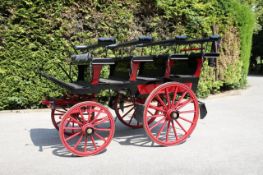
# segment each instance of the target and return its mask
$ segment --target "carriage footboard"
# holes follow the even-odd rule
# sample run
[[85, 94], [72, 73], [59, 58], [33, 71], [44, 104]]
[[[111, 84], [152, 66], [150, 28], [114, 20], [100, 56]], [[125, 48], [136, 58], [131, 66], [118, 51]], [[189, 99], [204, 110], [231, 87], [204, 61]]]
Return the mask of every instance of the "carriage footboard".
[[72, 91], [75, 90], [81, 89], [83, 87], [81, 86], [76, 84], [70, 83], [66, 83], [51, 76], [44, 72], [40, 71], [38, 73], [42, 76], [58, 85], [61, 87], [65, 88]]

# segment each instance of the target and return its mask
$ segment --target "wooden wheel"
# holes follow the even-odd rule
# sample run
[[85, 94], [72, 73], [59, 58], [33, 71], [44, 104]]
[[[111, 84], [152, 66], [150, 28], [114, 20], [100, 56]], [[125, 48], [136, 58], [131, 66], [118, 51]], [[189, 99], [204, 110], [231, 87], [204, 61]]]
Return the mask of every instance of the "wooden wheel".
[[[100, 104], [95, 102], [87, 101], [86, 102], [82, 102], [75, 105], [68, 110], [64, 116], [61, 122], [59, 132], [61, 141], [66, 148], [71, 152], [76, 155], [81, 156], [86, 156], [93, 155], [97, 154], [102, 151], [108, 146], [112, 139], [114, 135], [115, 127], [113, 118], [111, 114], [107, 108]], [[68, 135], [64, 133], [68, 130], [74, 130], [74, 133]], [[73, 122], [77, 125], [73, 126], [68, 126], [69, 122]]]
[[[51, 118], [53, 126], [58, 130], [59, 130], [60, 124], [64, 114], [68, 111], [68, 108], [60, 107], [62, 108], [57, 107], [59, 108], [55, 108], [51, 110]], [[70, 135], [76, 131], [73, 130], [65, 130], [65, 134]], [[68, 127], [73, 127], [77, 124], [76, 123], [72, 121], [68, 123]]]
[[54, 108], [52, 109], [51, 110], [51, 118], [53, 126], [58, 130], [59, 130], [59, 127], [63, 116], [67, 111], [67, 109], [65, 108]]
[[[136, 111], [136, 104], [143, 104], [145, 101], [145, 99], [141, 99], [129, 96], [128, 96], [118, 93], [114, 101], [114, 108], [117, 118], [125, 125], [131, 128], [136, 129], [143, 128], [143, 122], [142, 118], [140, 121], [140, 117], [143, 118], [143, 116], [137, 116], [135, 115], [140, 115], [140, 113], [136, 114], [135, 109]], [[152, 120], [148, 121], [150, 122], [154, 121]], [[156, 113], [159, 111], [155, 111]]]
[[[124, 95], [120, 93], [118, 93], [114, 101], [114, 106], [113, 106], [117, 117], [123, 124], [131, 128], [137, 129], [138, 128], [142, 128], [143, 126], [143, 122], [138, 120], [135, 115], [136, 102], [140, 103], [139, 102], [139, 100], [134, 97]], [[141, 116], [136, 116], [139, 117]]]
[[[151, 92], [147, 99], [145, 103], [144, 116], [144, 128], [148, 136], [156, 143], [165, 146], [175, 145], [181, 143], [187, 139], [193, 131], [197, 123], [199, 116], [199, 110], [198, 101], [195, 95], [191, 89], [185, 85], [180, 83], [170, 82], [159, 86]], [[153, 122], [149, 123], [150, 120], [154, 120]], [[154, 113], [154, 111], [158, 111], [158, 113]]]

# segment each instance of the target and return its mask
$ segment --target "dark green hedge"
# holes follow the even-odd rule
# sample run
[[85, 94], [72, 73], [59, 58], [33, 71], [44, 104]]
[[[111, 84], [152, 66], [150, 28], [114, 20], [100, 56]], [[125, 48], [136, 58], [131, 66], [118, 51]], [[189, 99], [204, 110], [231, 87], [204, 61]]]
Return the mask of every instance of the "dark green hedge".
[[[66, 80], [66, 78], [56, 65], [64, 62], [65, 58], [69, 57], [70, 52], [73, 52], [71, 44], [86, 44], [94, 41], [98, 37], [114, 36], [120, 41], [131, 39], [143, 34], [150, 34], [155, 37], [160, 38], [168, 38], [180, 34], [185, 34], [189, 36], [196, 37], [211, 35], [211, 25], [216, 24], [219, 32], [223, 37], [226, 34], [234, 38], [236, 43], [229, 42], [227, 38], [223, 38], [221, 52], [224, 57], [220, 58], [217, 75], [214, 70], [205, 65], [201, 83], [199, 87], [199, 95], [204, 96], [217, 91], [223, 86], [234, 87], [239, 87], [245, 84], [248, 67], [248, 63], [251, 46], [251, 40], [254, 22], [254, 17], [252, 12], [249, 7], [234, 0], [227, 1], [221, 0], [213, 0], [209, 1], [205, 0], [128, 0], [124, 1], [120, 0], [95, 0], [87, 1], [67, 0], [63, 1], [55, 0], [22, 0], [18, 1], [6, 0], [2, 0], [0, 6], [0, 105], [0, 109], [31, 108], [39, 107], [39, 102], [43, 96], [59, 96], [64, 91], [53, 84], [39, 77], [35, 71], [38, 69], [42, 69], [62, 80]], [[64, 63], [65, 70], [69, 68]]]

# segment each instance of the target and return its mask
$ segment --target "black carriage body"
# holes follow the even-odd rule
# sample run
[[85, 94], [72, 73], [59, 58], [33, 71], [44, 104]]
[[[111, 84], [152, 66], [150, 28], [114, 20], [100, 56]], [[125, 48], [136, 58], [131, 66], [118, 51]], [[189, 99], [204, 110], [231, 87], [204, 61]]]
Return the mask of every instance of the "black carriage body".
[[[166, 47], [176, 45], [185, 47], [179, 51], [180, 53], [160, 55], [132, 56], [109, 58], [95, 58], [89, 53], [74, 55], [72, 57], [71, 64], [78, 65], [78, 72], [77, 81], [69, 82], [64, 82], [53, 77], [41, 71], [41, 75], [62, 87], [68, 90], [71, 94], [80, 95], [92, 95], [94, 96], [102, 90], [109, 89], [117, 92], [122, 90], [126, 90], [130, 91], [131, 95], [147, 95], [155, 88], [161, 84], [168, 82], [177, 82], [185, 84], [191, 88], [195, 92], [196, 92], [204, 58], [211, 60], [213, 60], [220, 55], [213, 50], [207, 54], [203, 44], [211, 42], [214, 47], [221, 37], [217, 36], [213, 36], [204, 39], [186, 40], [186, 37], [176, 37], [175, 39], [158, 41], [153, 42], [150, 37], [144, 37], [124, 43], [116, 44], [116, 40], [113, 38], [106, 39], [102, 38], [99, 39], [97, 44], [89, 46], [75, 46], [75, 49], [88, 51], [90, 49], [101, 47], [105, 47], [108, 49], [118, 49], [135, 45], [142, 47], [149, 47], [159, 45]], [[109, 66], [110, 73], [108, 78], [102, 78], [100, 77], [103, 66]], [[199, 48], [195, 48], [190, 45], [200, 44]]]
[[[92, 65], [78, 65], [78, 79], [74, 82], [64, 82], [53, 77], [41, 71], [41, 75], [52, 81], [62, 87], [68, 90], [72, 94], [76, 94], [80, 95], [97, 93], [104, 89], [111, 89], [115, 91], [126, 89], [130, 89], [132, 93], [146, 94], [152, 91], [152, 87], [155, 87], [166, 82], [174, 81], [182, 83], [187, 83], [193, 89], [194, 93], [197, 89], [198, 82], [202, 66], [202, 55], [198, 54], [193, 54], [186, 57], [183, 61], [180, 57], [178, 60], [176, 55], [164, 55], [141, 57], [129, 57], [109, 59], [104, 59], [100, 58], [90, 63]], [[110, 66], [110, 71], [109, 78], [100, 78], [100, 74], [103, 66]], [[92, 78], [90, 82], [84, 81], [88, 75], [87, 72], [88, 67], [92, 67]]]
[[[117, 117], [122, 123], [131, 128], [144, 128], [147, 134], [153, 142], [165, 146], [175, 145], [184, 142], [190, 135], [193, 131], [199, 117], [204, 118], [207, 112], [204, 103], [199, 102], [195, 95], [204, 59], [208, 59], [212, 66], [219, 54], [213, 50], [207, 53], [207, 48], [203, 47], [205, 43], [211, 43], [214, 47], [219, 39], [218, 35], [212, 37], [194, 40], [186, 40], [186, 37], [177, 37], [174, 39], [153, 42], [150, 37], [144, 37], [124, 43], [116, 44], [116, 39], [99, 39], [97, 44], [89, 46], [76, 46], [75, 50], [87, 50], [102, 47], [113, 50], [136, 45], [138, 47], [149, 47], [158, 45], [167, 47], [175, 45], [186, 46], [174, 54], [132, 56], [109, 58], [94, 58], [90, 53], [78, 54], [72, 56], [71, 64], [78, 66], [77, 80], [74, 82], [67, 72], [71, 82], [64, 82], [53, 77], [44, 72], [40, 72], [40, 74], [51, 81], [68, 90], [70, 93], [59, 99], [48, 99], [41, 102], [52, 107], [51, 117], [53, 125], [58, 129], [61, 141], [66, 148], [71, 152], [79, 156], [87, 156], [97, 154], [106, 148], [112, 139], [115, 131], [114, 119], [110, 111], [102, 105], [96, 102], [99, 97], [96, 97], [99, 92], [106, 89], [110, 89], [116, 92], [115, 96], [109, 100], [109, 106], [114, 109]], [[101, 73], [104, 66], [109, 66], [109, 78], [101, 78]]]
[[[215, 35], [210, 37], [201, 39], [187, 40], [187, 37], [181, 36], [169, 40], [153, 41], [151, 37], [140, 37], [136, 40], [129, 41], [124, 43], [116, 44], [116, 39], [112, 38], [99, 38], [98, 43], [88, 46], [75, 46], [75, 49], [86, 53], [74, 55], [71, 58], [71, 64], [78, 65], [78, 72], [77, 81], [73, 81], [70, 77], [71, 82], [64, 82], [53, 77], [41, 71], [41, 75], [52, 81], [62, 87], [68, 90], [71, 94], [81, 96], [85, 96], [89, 95], [93, 97], [102, 90], [106, 89], [110, 89], [116, 92], [124, 90], [129, 92], [132, 96], [139, 95], [146, 95], [153, 91], [158, 85], [168, 82], [177, 82], [185, 84], [195, 92], [196, 92], [204, 58], [208, 58], [210, 64], [214, 66], [215, 59], [220, 55], [216, 53], [217, 44], [221, 37]], [[114, 50], [126, 47], [134, 46], [141, 47], [146, 47], [157, 46], [155, 45], [168, 47], [171, 46], [184, 46], [182, 50], [176, 51], [180, 53], [162, 55], [132, 56], [109, 58], [93, 58], [92, 54], [86, 52], [91, 49], [95, 49], [99, 47], [103, 47]], [[110, 66], [110, 73], [107, 79], [100, 77], [103, 66]], [[203, 46], [208, 43], [212, 43], [211, 52], [206, 53], [207, 49]], [[56, 104], [55, 101], [49, 103], [45, 100], [45, 104]], [[193, 46], [199, 45], [199, 47], [195, 47]], [[64, 104], [68, 104], [67, 100]]]

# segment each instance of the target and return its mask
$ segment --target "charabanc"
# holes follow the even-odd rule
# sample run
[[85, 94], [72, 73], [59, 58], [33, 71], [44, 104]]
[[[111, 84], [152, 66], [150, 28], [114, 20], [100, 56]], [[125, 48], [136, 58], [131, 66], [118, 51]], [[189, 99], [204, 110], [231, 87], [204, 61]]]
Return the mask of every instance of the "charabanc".
[[[176, 36], [175, 38], [166, 40], [154, 40], [149, 36], [142, 36], [138, 38], [127, 42], [117, 43], [116, 38], [99, 38], [96, 44], [90, 45], [74, 46], [78, 53], [71, 56], [70, 65], [76, 68], [77, 72], [75, 79], [72, 73], [64, 71], [69, 78], [69, 82], [62, 81], [42, 71], [38, 72], [44, 77], [67, 90], [67, 94], [60, 98], [47, 98], [41, 102], [51, 108], [51, 116], [52, 122], [59, 133], [62, 144], [72, 153], [78, 156], [87, 156], [97, 154], [105, 149], [109, 144], [114, 136], [115, 128], [115, 120], [109, 108], [114, 110], [118, 119], [125, 125], [131, 128], [143, 128], [149, 137], [153, 142], [163, 146], [177, 145], [185, 141], [191, 134], [195, 128], [199, 117], [202, 119], [206, 116], [207, 112], [205, 104], [199, 101], [195, 94], [204, 61], [208, 60], [211, 63], [215, 63], [216, 59], [219, 55], [217, 49], [220, 39], [219, 35], [214, 35], [209, 37], [198, 39], [189, 39], [185, 36]], [[105, 58], [95, 58], [92, 50], [101, 49], [105, 51]], [[107, 103], [100, 104], [100, 93], [105, 90], [109, 97]], [[152, 54], [157, 47], [163, 52], [159, 54]], [[109, 73], [109, 75], [102, 77], [102, 71], [106, 69]], [[114, 53], [116, 56], [109, 56], [108, 52]]]

